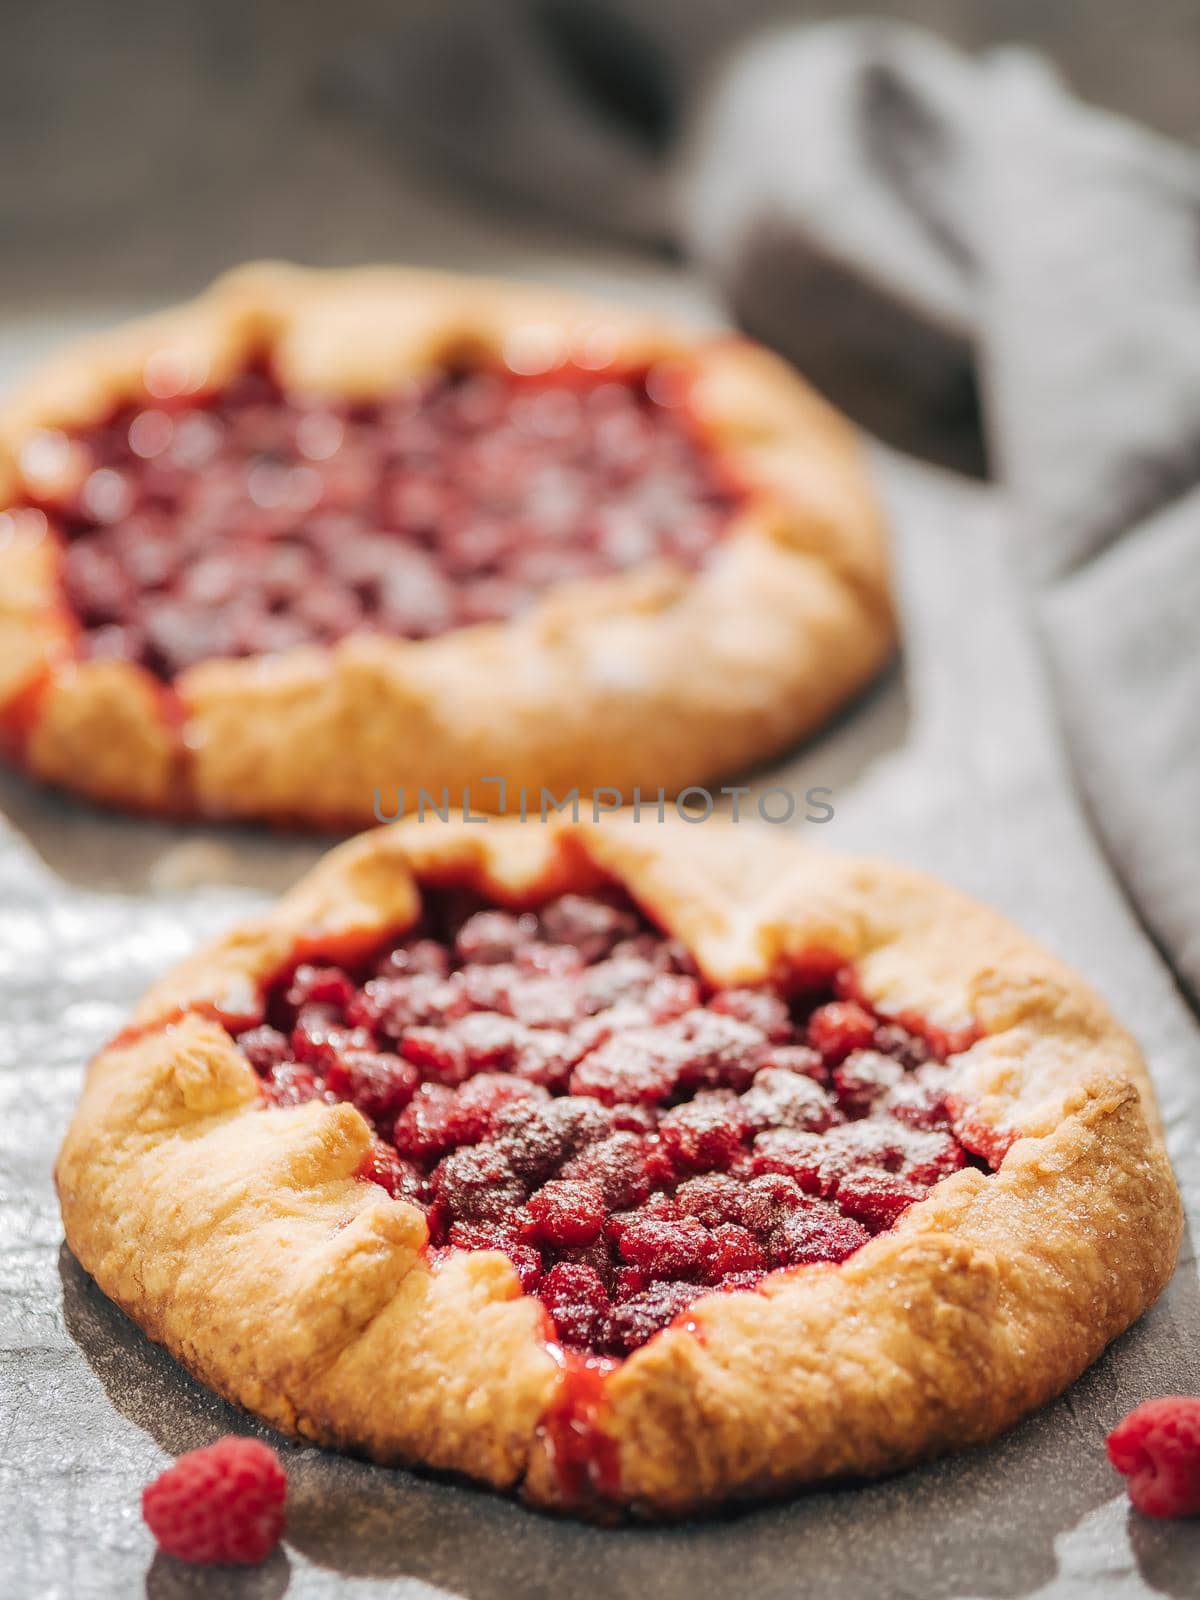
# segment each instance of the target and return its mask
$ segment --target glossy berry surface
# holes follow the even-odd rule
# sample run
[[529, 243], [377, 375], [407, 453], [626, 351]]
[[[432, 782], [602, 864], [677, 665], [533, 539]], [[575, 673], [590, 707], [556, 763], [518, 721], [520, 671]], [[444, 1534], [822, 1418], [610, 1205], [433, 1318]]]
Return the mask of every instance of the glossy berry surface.
[[257, 1440], [233, 1435], [181, 1456], [142, 1492], [143, 1515], [161, 1550], [179, 1559], [196, 1564], [254, 1564], [265, 1560], [279, 1542], [285, 1523], [286, 1476], [275, 1452]]
[[1145, 1515], [1164, 1518], [1200, 1515], [1200, 1398], [1172, 1396], [1147, 1401], [1128, 1414], [1107, 1437], [1107, 1452], [1112, 1465], [1126, 1477], [1129, 1497], [1134, 1506]]
[[426, 1211], [434, 1260], [448, 1250], [489, 1249], [508, 1255], [526, 1292], [541, 1297], [560, 1344], [581, 1352], [621, 1356], [643, 1343], [707, 1291], [751, 1288], [769, 1271], [844, 1260], [970, 1159], [950, 1127], [939, 1033], [927, 1036], [823, 989], [714, 988], [681, 945], [659, 933], [620, 895], [564, 895], [533, 911], [506, 912], [450, 890], [428, 893], [420, 925], [361, 966], [307, 962], [281, 976], [265, 993], [263, 1020], [238, 1036], [271, 1106], [317, 1098], [350, 1100], [376, 1133], [361, 1176]]
[[702, 563], [723, 533], [736, 500], [690, 416], [680, 384], [662, 371], [595, 371], [566, 366], [536, 377], [483, 368], [438, 372], [367, 405], [284, 392], [263, 363], [211, 393], [126, 404], [100, 424], [76, 432], [37, 435], [23, 458], [32, 502], [62, 539], [64, 601], [79, 624], [82, 655], [133, 660], [166, 681], [205, 659], [270, 653], [306, 644], [329, 645], [359, 632], [423, 640], [465, 625], [517, 616], [547, 587], [614, 573], [660, 557], [692, 569]]

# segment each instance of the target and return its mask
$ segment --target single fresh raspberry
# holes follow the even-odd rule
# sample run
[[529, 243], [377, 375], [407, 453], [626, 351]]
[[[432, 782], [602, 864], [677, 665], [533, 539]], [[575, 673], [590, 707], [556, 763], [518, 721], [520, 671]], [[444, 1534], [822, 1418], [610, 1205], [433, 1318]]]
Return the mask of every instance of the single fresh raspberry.
[[1106, 1438], [1109, 1461], [1126, 1478], [1129, 1497], [1136, 1509], [1152, 1517], [1200, 1516], [1200, 1398], [1172, 1396], [1147, 1401], [1130, 1412]]
[[183, 1455], [142, 1492], [143, 1516], [162, 1551], [185, 1561], [201, 1564], [253, 1564], [263, 1561], [278, 1544], [285, 1522], [286, 1475], [274, 1451], [255, 1439], [232, 1436]]

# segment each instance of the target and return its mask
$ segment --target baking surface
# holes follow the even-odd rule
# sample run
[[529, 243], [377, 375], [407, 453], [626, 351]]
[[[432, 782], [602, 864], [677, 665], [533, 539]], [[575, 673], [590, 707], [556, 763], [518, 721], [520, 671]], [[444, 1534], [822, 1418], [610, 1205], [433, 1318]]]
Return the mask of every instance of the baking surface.
[[[306, 1596], [445, 1593], [481, 1600], [526, 1596], [692, 1595], [701, 1570], [715, 1590], [762, 1595], [1081, 1596], [1195, 1592], [1200, 1525], [1155, 1525], [1131, 1513], [1103, 1454], [1103, 1434], [1133, 1403], [1153, 1393], [1200, 1389], [1200, 1300], [1193, 1262], [1183, 1264], [1166, 1298], [1060, 1401], [993, 1446], [878, 1485], [813, 1495], [707, 1525], [607, 1532], [545, 1518], [479, 1491], [284, 1446], [292, 1488], [288, 1546], [257, 1573], [203, 1576], [156, 1557], [137, 1510], [140, 1488], [172, 1454], [251, 1424], [189, 1379], [102, 1297], [64, 1248], [48, 1171], [88, 1054], [120, 1024], [127, 1005], [157, 972], [306, 865], [319, 847], [302, 840], [170, 828], [98, 816], [4, 776], [0, 799], [17, 826], [0, 837], [0, 1081], [4, 1169], [0, 1395], [8, 1573], [14, 1595], [88, 1598], [146, 1591], [153, 1596], [225, 1594]], [[887, 848], [929, 862], [999, 900], [1077, 961], [1121, 974], [1114, 999], [1150, 1046], [1196, 1227], [1195, 1036], [1153, 968], [1089, 946], [1098, 908], [1059, 896], [1056, 880], [1071, 850], [1052, 807], [1041, 807], [1016, 760], [1012, 782], [1052, 860], [1026, 882], [978, 816], [966, 830], [944, 825], [978, 752], [900, 801], [898, 779], [921, 742], [895, 683], [880, 690], [830, 738], [758, 784], [830, 782], [839, 808], [829, 842]], [[861, 763], [870, 769], [856, 786], [847, 775]]]
[[[287, 1546], [259, 1571], [212, 1576], [157, 1558], [139, 1516], [139, 1489], [174, 1454], [251, 1424], [186, 1377], [101, 1297], [64, 1249], [49, 1171], [89, 1054], [115, 1029], [144, 985], [201, 939], [300, 874], [322, 847], [305, 839], [162, 826], [103, 816], [0, 774], [0, 989], [0, 1487], [6, 1512], [0, 1546], [1, 1591], [16, 1597], [194, 1596], [458, 1595], [470, 1600], [639, 1594], [673, 1600], [705, 1590], [761, 1596], [1083, 1597], [1198, 1593], [1200, 1523], [1156, 1525], [1132, 1513], [1103, 1453], [1103, 1434], [1134, 1403], [1158, 1392], [1200, 1392], [1200, 1296], [1190, 1242], [1168, 1295], [1061, 1400], [993, 1446], [881, 1484], [813, 1495], [704, 1525], [607, 1532], [549, 1519], [467, 1487], [369, 1467], [315, 1450], [283, 1447], [292, 1487]], [[832, 787], [837, 816], [807, 838], [833, 847], [893, 853], [939, 872], [996, 903], [1088, 974], [1142, 1041], [1156, 1076], [1193, 1230], [1200, 1225], [1200, 1051], [1193, 1022], [1098, 861], [1059, 766], [1036, 663], [1005, 573], [1003, 508], [992, 494], [881, 460], [894, 508], [910, 649], [905, 666], [815, 743], [754, 783]], [[360, 230], [290, 247], [314, 260], [389, 256], [550, 277], [711, 315], [701, 290], [671, 267], [582, 251], [567, 238], [511, 233], [396, 189], [393, 172], [357, 166], [341, 220], [362, 219]], [[114, 296], [0, 324], [0, 384], [45, 345], [134, 308]], [[260, 239], [249, 206], [221, 219], [230, 252], [251, 254]], [[312, 156], [337, 194], [338, 151], [321, 147]], [[192, 263], [177, 287], [199, 286]]]

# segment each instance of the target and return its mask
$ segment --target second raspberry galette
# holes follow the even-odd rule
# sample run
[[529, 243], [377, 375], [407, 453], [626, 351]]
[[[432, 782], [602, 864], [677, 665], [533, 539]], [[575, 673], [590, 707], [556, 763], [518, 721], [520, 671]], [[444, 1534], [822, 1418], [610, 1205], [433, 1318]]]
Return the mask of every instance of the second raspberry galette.
[[572, 787], [676, 792], [765, 757], [815, 725], [869, 679], [888, 653], [892, 638], [878, 517], [851, 430], [778, 360], [740, 338], [686, 336], [633, 313], [538, 288], [383, 269], [327, 274], [263, 265], [227, 276], [197, 301], [66, 355], [0, 413], [0, 737], [31, 772], [106, 802], [164, 812], [360, 824], [419, 788], [497, 810], [499, 777], [513, 790]]
[[287, 1431], [390, 1461], [457, 1469], [545, 1504], [601, 1515], [623, 1507], [664, 1515], [829, 1478], [879, 1473], [991, 1436], [1065, 1387], [1157, 1295], [1173, 1265], [1181, 1217], [1139, 1054], [1083, 984], [998, 918], [934, 882], [896, 868], [812, 855], [753, 828], [638, 825], [623, 817], [600, 825], [399, 825], [343, 846], [267, 918], [236, 930], [163, 980], [95, 1063], [57, 1169], [68, 1242], [102, 1287], [205, 1382]]

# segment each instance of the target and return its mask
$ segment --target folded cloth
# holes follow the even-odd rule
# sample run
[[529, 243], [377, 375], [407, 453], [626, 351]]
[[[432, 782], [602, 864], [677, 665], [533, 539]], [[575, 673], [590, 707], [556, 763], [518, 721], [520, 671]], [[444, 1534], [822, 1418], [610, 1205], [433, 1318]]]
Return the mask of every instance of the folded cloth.
[[[668, 0], [648, 9], [623, 0], [514, 4], [461, 0], [404, 26], [385, 79], [397, 126], [479, 176], [609, 228], [683, 248], [713, 277], [742, 325], [787, 354], [869, 430], [905, 449], [962, 469], [989, 467], [1010, 508], [1006, 541], [1050, 676], [1052, 708], [1095, 828], [1127, 893], [1194, 999], [1200, 992], [1200, 164], [1191, 153], [1072, 99], [1038, 58], [1009, 49], [975, 62], [912, 28], [876, 22], [764, 31], [714, 65], [723, 34], [765, 9]], [[981, 713], [960, 697], [960, 722]], [[990, 663], [1002, 686], [1007, 662]]]

